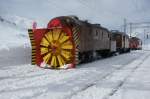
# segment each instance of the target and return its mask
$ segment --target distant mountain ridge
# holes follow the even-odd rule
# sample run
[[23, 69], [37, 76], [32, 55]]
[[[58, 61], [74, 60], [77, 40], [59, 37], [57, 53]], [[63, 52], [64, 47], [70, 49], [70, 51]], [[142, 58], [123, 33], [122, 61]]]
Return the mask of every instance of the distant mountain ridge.
[[23, 17], [17, 16], [9, 16], [11, 17], [7, 16], [0, 16], [0, 22], [4, 25], [9, 26], [15, 28], [21, 29], [25, 30], [32, 27], [32, 25], [33, 21], [29, 19]]

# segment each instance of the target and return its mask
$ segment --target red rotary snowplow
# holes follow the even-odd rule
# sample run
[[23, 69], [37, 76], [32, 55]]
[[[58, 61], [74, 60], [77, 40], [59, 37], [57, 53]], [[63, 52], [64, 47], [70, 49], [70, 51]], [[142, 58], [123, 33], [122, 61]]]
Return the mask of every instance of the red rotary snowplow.
[[[32, 64], [34, 65], [38, 65], [39, 67], [48, 68], [58, 69], [65, 68], [74, 68], [78, 61], [77, 54], [78, 56], [78, 49], [77, 47], [78, 43], [78, 32], [76, 26], [71, 25], [73, 24], [64, 23], [64, 22], [65, 21], [58, 17], [53, 19], [48, 23], [47, 28], [36, 29], [29, 29], [28, 31], [32, 47]], [[69, 16], [67, 19], [69, 20]], [[75, 39], [76, 37], [77, 39]]]

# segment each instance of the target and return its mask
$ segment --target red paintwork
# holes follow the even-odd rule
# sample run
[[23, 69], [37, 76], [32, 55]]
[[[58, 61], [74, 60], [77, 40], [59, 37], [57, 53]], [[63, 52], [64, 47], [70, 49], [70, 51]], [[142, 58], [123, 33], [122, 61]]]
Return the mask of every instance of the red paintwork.
[[36, 59], [36, 63], [39, 67], [40, 65], [43, 60], [40, 54], [40, 43], [44, 35], [48, 30], [49, 29], [43, 29], [45, 28], [41, 29], [35, 29], [33, 32], [33, 38], [35, 42], [36, 50], [36, 55], [35, 59], [36, 57], [35, 61]]
[[36, 63], [39, 67], [40, 65], [43, 61], [42, 56], [40, 54], [40, 43], [42, 39], [46, 32], [47, 33], [50, 29], [57, 28], [62, 28], [63, 31], [67, 33], [67, 35], [71, 37], [71, 41], [73, 42], [74, 49], [73, 53], [74, 59], [73, 58], [74, 62], [70, 66], [69, 68], [75, 68], [75, 46], [72, 36], [72, 28], [61, 23], [61, 21], [57, 18], [56, 18], [52, 20], [48, 23], [47, 28], [39, 29], [34, 29], [33, 34], [33, 38], [35, 42], [36, 50]]
[[131, 40], [130, 41], [129, 45], [131, 49], [139, 49], [141, 46], [140, 42], [142, 41], [138, 38], [134, 37], [133, 37], [129, 39]]

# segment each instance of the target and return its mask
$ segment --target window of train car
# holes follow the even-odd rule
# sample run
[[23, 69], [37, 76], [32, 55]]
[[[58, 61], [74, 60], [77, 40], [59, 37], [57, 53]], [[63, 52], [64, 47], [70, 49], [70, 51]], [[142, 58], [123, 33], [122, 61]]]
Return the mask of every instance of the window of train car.
[[102, 40], [103, 38], [103, 29], [102, 31]]
[[99, 34], [97, 29], [96, 28], [94, 32], [95, 36], [94, 34], [94, 39], [96, 39], [96, 40], [99, 38]]
[[103, 39], [107, 38], [106, 37], [106, 34], [104, 30], [103, 32]]
[[98, 30], [96, 30], [96, 36], [98, 36]]
[[107, 37], [108, 36], [106, 31], [104, 29], [103, 34], [103, 38], [106, 39]]
[[99, 32], [100, 39], [102, 39], [102, 31], [100, 29]]
[[99, 37], [100, 40], [101, 38], [101, 33], [100, 29], [98, 29]]

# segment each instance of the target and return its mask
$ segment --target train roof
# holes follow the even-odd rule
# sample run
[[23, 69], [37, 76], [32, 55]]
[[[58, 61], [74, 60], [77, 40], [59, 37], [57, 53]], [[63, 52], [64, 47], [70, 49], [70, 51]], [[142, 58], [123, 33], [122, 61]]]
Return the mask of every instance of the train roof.
[[123, 32], [121, 32], [117, 30], [111, 30], [112, 35], [113, 34], [117, 34], [122, 35], [124, 36], [129, 37], [129, 35]]
[[61, 20], [71, 19], [72, 21], [79, 25], [85, 25], [91, 27], [100, 28], [109, 32], [109, 30], [108, 29], [103, 27], [99, 24], [93, 24], [88, 22], [88, 20], [80, 20], [77, 16], [71, 15], [69, 16], [60, 16], [53, 19], [56, 19], [57, 18]]
[[140, 38], [136, 37], [130, 37], [130, 39], [142, 40]]

